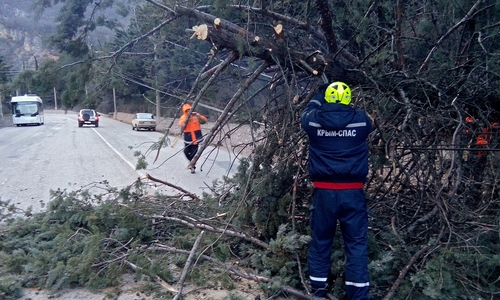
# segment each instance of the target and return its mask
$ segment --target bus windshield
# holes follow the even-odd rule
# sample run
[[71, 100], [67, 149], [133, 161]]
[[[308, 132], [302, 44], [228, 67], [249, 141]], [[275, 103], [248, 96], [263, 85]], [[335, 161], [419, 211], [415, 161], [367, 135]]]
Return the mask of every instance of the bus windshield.
[[38, 113], [38, 103], [35, 101], [26, 101], [24, 102], [13, 102], [12, 104], [13, 112], [15, 113], [16, 117], [23, 116], [36, 116]]

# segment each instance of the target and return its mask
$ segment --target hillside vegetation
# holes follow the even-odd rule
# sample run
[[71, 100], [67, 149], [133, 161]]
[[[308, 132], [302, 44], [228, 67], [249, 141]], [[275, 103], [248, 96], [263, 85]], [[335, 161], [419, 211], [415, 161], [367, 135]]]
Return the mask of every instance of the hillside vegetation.
[[[46, 213], [31, 216], [27, 221], [12, 221], [3, 231], [0, 246], [3, 264], [1, 281], [5, 293], [13, 296], [22, 284], [56, 289], [80, 284], [97, 289], [114, 284], [121, 273], [128, 269], [157, 281], [159, 295], [165, 299], [181, 297], [182, 289], [169, 290], [169, 284], [180, 286], [187, 280], [202, 284], [211, 273], [210, 284], [229, 286], [241, 276], [259, 282], [267, 298], [282, 296], [308, 299], [306, 252], [309, 238], [308, 218], [312, 187], [307, 175], [307, 139], [299, 124], [300, 113], [322, 84], [338, 80], [348, 83], [354, 91], [353, 106], [363, 108], [374, 119], [375, 129], [370, 136], [370, 172], [365, 186], [370, 213], [370, 282], [372, 299], [495, 299], [500, 289], [499, 173], [500, 71], [500, 1], [465, 0], [447, 1], [270, 1], [245, 5], [225, 0], [194, 3], [147, 0], [121, 6], [117, 1], [66, 0], [37, 2], [47, 9], [59, 3], [58, 26], [50, 42], [62, 53], [58, 61], [45, 61], [37, 71], [25, 72], [2, 86], [5, 95], [17, 89], [51, 95], [55, 88], [65, 109], [83, 105], [107, 112], [114, 110], [112, 99], [116, 98], [118, 110], [147, 111], [163, 117], [179, 118], [181, 105], [188, 102], [215, 121], [192, 163], [196, 163], [207, 144], [223, 145], [231, 140], [231, 133], [221, 130], [229, 123], [251, 125], [251, 140], [243, 145], [251, 156], [241, 157], [238, 175], [213, 183], [212, 193], [199, 198], [182, 189], [177, 195], [145, 195], [143, 184], [172, 184], [160, 178], [141, 178], [125, 191], [106, 186], [104, 194], [54, 192], [53, 201]], [[333, 297], [344, 299], [342, 235], [337, 234], [332, 269], [335, 279]], [[116, 35], [111, 42], [100, 45], [89, 43], [88, 36], [99, 27], [111, 28]], [[113, 8], [132, 18], [126, 27], [101, 12]], [[138, 153], [138, 168], [144, 167], [141, 155], [153, 155], [169, 142], [164, 137], [147, 153]], [[170, 273], [168, 265], [183, 266], [184, 274]], [[165, 131], [165, 135], [180, 133], [174, 122]]]

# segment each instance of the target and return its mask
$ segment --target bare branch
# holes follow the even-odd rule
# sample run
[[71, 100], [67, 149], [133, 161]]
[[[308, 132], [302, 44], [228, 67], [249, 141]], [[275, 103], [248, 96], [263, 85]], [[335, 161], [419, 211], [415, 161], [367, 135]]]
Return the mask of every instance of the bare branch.
[[463, 24], [471, 18], [477, 13], [478, 13], [477, 8], [483, 0], [477, 0], [476, 2], [462, 19], [445, 33], [436, 43], [432, 49], [431, 49], [423, 63], [420, 67], [417, 73], [419, 75], [428, 64], [430, 60], [434, 53], [443, 41]]
[[[226, 270], [235, 275], [250, 280], [257, 282], [264, 283], [272, 282], [272, 280], [266, 277], [261, 276], [249, 273], [241, 269], [237, 268], [233, 265], [229, 265], [221, 262], [209, 256], [205, 255], [201, 255], [200, 257], [206, 260], [221, 266]], [[307, 295], [289, 286], [281, 285], [281, 290], [300, 299], [308, 299], [312, 300], [317, 299], [313, 296]], [[155, 246], [151, 247], [150, 246], [150, 250], [174, 252], [174, 253], [189, 254], [190, 252], [181, 249], [177, 249], [166, 245], [160, 244], [155, 244]], [[333, 300], [337, 299], [334, 297], [328, 297]]]
[[167, 186], [169, 186], [178, 190], [182, 192], [186, 195], [187, 195], [193, 199], [195, 199], [199, 200], [199, 198], [194, 194], [178, 186], [167, 182], [159, 179], [152, 176], [148, 173], [147, 175], [146, 173], [146, 178], [156, 182], [161, 183]]
[[262, 64], [256, 69], [250, 78], [242, 84], [237, 92], [233, 96], [226, 106], [223, 113], [219, 117], [212, 129], [210, 133], [206, 136], [200, 148], [191, 162], [189, 166], [194, 166], [203, 152], [210, 143], [212, 142], [216, 132], [220, 131], [223, 127], [229, 120], [228, 116], [231, 110], [239, 98], [258, 77], [265, 69], [269, 67], [268, 63], [266, 62]]
[[196, 228], [209, 231], [211, 232], [224, 234], [230, 236], [241, 238], [252, 243], [257, 245], [265, 249], [269, 248], [268, 244], [256, 238], [250, 236], [245, 233], [241, 232], [236, 232], [231, 230], [218, 228], [205, 224], [193, 219], [194, 223], [179, 218], [157, 215], [151, 216], [151, 218], [163, 220], [173, 221], [184, 225], [191, 228]]
[[180, 277], [178, 284], [178, 291], [177, 295], [173, 298], [175, 300], [180, 299], [178, 298], [182, 296], [183, 285], [187, 275], [189, 269], [193, 261], [193, 260], [195, 253], [199, 246], [204, 233], [204, 231], [201, 231], [196, 240], [192, 248]]
[[[171, 285], [166, 282], [160, 277], [156, 275], [152, 274], [154, 275], [151, 275], [153, 280], [159, 284], [166, 290], [172, 293], [177, 293], [177, 290], [171, 286]], [[124, 260], [124, 264], [125, 262], [133, 271], [137, 271], [141, 270], [141, 268], [131, 262], [127, 260]]]
[[[158, 31], [165, 26], [178, 18], [180, 16], [175, 16], [166, 20], [146, 33], [136, 38], [122, 46], [121, 48], [116, 51], [111, 53], [110, 55], [102, 56], [88, 60], [83, 60], [77, 61], [61, 66], [60, 69], [64, 69], [64, 68], [84, 63], [90, 61], [96, 61], [114, 59], [126, 50], [134, 45], [138, 42], [150, 36], [154, 33]], [[113, 66], [109, 67], [112, 68]]]
[[169, 12], [171, 13], [175, 13], [175, 11], [169, 7], [158, 2], [151, 0], [145, 0], [148, 2]]
[[401, 270], [399, 275], [397, 279], [395, 280], [388, 293], [384, 298], [384, 300], [390, 300], [395, 293], [404, 278], [409, 271], [412, 266], [415, 262], [424, 252], [428, 250], [430, 246], [426, 245], [416, 252], [411, 258], [407, 265]]

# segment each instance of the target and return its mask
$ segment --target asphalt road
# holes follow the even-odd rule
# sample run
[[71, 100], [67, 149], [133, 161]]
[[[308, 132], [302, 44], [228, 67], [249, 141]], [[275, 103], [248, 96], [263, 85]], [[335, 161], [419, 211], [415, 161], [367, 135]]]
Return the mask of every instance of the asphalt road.
[[[42, 203], [50, 202], [50, 190], [65, 189], [69, 191], [89, 187], [91, 192], [102, 193], [99, 182], [108, 181], [110, 186], [118, 188], [133, 184], [139, 177], [143, 178], [147, 174], [180, 187], [201, 196], [202, 192], [210, 192], [209, 188], [213, 181], [227, 175], [231, 176], [236, 171], [238, 163], [230, 153], [223, 148], [208, 147], [198, 162], [196, 174], [191, 174], [187, 168], [188, 162], [183, 153], [183, 141], [178, 141], [173, 149], [170, 145], [161, 149], [158, 159], [154, 162], [157, 151], [151, 151], [151, 146], [163, 137], [162, 132], [140, 131], [133, 131], [130, 124], [123, 123], [106, 116], [102, 117], [98, 128], [91, 126], [77, 127], [77, 112], [51, 111], [45, 110], [45, 124], [40, 126], [27, 126], [17, 127], [13, 125], [9, 114], [0, 119], [0, 200], [4, 201], [9, 200], [19, 208], [25, 209], [31, 206], [34, 212], [43, 210]], [[114, 289], [108, 292], [95, 293], [79, 288], [62, 291], [55, 296], [47, 290], [24, 289], [23, 299], [42, 300], [57, 299], [75, 300], [86, 299], [93, 300], [103, 299], [118, 292]], [[188, 300], [229, 298], [230, 295], [241, 294], [245, 299], [256, 298], [259, 293], [257, 288], [246, 291], [248, 284], [244, 288], [233, 291], [194, 287], [199, 292], [188, 294], [184, 298]], [[119, 288], [120, 292], [116, 299], [123, 300], [143, 299], [148, 300], [154, 297], [139, 292], [141, 283], [131, 279], [131, 275], [125, 275]], [[136, 170], [137, 157], [133, 154], [139, 151], [147, 156], [148, 166], [146, 170]], [[149, 187], [151, 193], [159, 192], [166, 194], [181, 195], [179, 191], [159, 185]]]
[[[43, 203], [50, 201], [50, 191], [59, 189], [74, 190], [91, 188], [90, 192], [101, 193], [99, 187], [104, 180], [112, 187], [120, 188], [133, 184], [139, 177], [143, 178], [147, 174], [164, 181], [181, 187], [200, 196], [205, 192], [209, 192], [213, 181], [227, 175], [231, 176], [236, 170], [238, 163], [230, 153], [223, 148], [217, 149], [210, 147], [204, 152], [197, 165], [197, 172], [192, 175], [187, 168], [188, 162], [182, 151], [183, 142], [179, 140], [173, 148], [169, 145], [161, 149], [158, 158], [154, 163], [157, 152], [150, 147], [164, 135], [160, 132], [144, 131], [133, 131], [130, 125], [102, 115], [98, 129], [92, 126], [78, 127], [76, 112], [52, 111], [45, 111], [45, 124], [38, 126], [26, 126], [16, 127], [9, 122], [10, 116], [5, 116], [0, 127], [0, 199], [4, 201], [9, 200], [22, 210], [32, 206], [34, 213], [43, 209]], [[151, 186], [150, 193], [160, 192], [165, 194], [180, 195], [179, 191], [159, 184]], [[136, 170], [137, 158], [133, 153], [147, 154], [148, 167], [144, 170]]]

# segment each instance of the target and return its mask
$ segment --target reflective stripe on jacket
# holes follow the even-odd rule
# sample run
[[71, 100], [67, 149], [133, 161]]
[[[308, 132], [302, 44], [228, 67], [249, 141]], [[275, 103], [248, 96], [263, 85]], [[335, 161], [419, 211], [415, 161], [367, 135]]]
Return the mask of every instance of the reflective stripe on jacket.
[[327, 103], [323, 98], [323, 94], [317, 93], [304, 110], [301, 119], [301, 124], [309, 138], [309, 174], [312, 182], [365, 183], [368, 172], [368, 150], [367, 138], [372, 129], [372, 122], [365, 112], [343, 104]]

